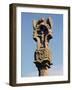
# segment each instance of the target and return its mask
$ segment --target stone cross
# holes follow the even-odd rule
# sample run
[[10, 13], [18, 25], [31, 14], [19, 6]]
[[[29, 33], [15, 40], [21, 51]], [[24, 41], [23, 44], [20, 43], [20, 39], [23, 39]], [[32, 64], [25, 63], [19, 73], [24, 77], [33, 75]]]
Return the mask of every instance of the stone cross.
[[51, 64], [52, 66], [51, 60], [52, 62], [52, 56], [49, 46], [49, 42], [51, 38], [52, 40], [53, 35], [52, 37], [52, 20], [50, 16], [48, 19], [42, 18], [39, 20], [33, 20], [33, 38], [37, 43], [37, 48], [34, 54], [34, 57], [35, 61], [34, 62], [36, 66], [37, 67], [39, 72], [39, 76], [47, 76], [48, 74], [48, 67], [49, 69]]

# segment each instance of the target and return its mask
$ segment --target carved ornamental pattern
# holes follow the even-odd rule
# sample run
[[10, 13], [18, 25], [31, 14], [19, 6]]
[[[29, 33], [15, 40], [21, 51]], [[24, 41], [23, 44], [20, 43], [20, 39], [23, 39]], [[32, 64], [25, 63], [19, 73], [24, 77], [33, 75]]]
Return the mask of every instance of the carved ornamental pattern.
[[50, 17], [47, 19], [42, 18], [39, 20], [33, 20], [33, 38], [37, 43], [37, 48], [34, 54], [35, 63], [38, 68], [42, 66], [46, 66], [50, 67], [50, 66], [52, 63], [51, 64], [52, 56], [51, 52], [49, 48], [49, 42], [51, 38], [52, 40], [52, 19]]

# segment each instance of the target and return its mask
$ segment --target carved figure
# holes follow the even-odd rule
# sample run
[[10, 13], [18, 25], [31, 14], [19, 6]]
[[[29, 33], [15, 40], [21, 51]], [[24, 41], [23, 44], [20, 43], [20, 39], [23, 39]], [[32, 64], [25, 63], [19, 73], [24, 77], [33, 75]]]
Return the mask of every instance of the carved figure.
[[[33, 38], [37, 43], [37, 48], [34, 55], [35, 60], [34, 64], [35, 63], [39, 71], [39, 73], [42, 68], [47, 68], [48, 67], [49, 69], [51, 64], [52, 66], [51, 59], [52, 61], [52, 56], [51, 52], [49, 48], [49, 44], [50, 38], [51, 40], [53, 36], [52, 35], [52, 20], [50, 16], [48, 19], [41, 18], [40, 20], [33, 20]], [[41, 76], [42, 75], [46, 75], [42, 73], [43, 74], [38, 74]]]

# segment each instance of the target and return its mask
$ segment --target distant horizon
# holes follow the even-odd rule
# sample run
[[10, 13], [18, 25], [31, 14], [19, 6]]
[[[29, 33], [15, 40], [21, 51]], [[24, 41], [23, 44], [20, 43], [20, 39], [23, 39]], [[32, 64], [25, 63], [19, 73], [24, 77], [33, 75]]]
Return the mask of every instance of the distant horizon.
[[50, 40], [49, 47], [51, 50], [53, 58], [52, 62], [53, 64], [49, 70], [49, 76], [58, 75], [63, 75], [63, 14], [51, 14], [35, 13], [28, 13], [22, 12], [21, 15], [21, 77], [29, 77], [38, 76], [38, 72], [37, 68], [33, 62], [34, 62], [34, 53], [37, 47], [36, 48], [36, 43], [33, 39], [33, 31], [32, 20], [38, 20], [42, 18], [43, 16], [46, 20], [48, 17], [52, 17], [53, 25], [53, 30], [52, 28], [53, 32], [53, 38]]

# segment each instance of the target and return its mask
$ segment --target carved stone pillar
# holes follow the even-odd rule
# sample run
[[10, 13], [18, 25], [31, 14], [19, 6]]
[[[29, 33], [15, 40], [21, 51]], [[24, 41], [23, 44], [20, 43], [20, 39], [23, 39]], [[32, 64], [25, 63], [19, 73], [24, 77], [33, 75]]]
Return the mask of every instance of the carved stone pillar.
[[49, 69], [51, 64], [52, 66], [51, 59], [52, 61], [52, 56], [49, 46], [49, 42], [51, 38], [52, 40], [52, 25], [51, 18], [48, 18], [46, 21], [43, 17], [42, 19], [38, 20], [39, 21], [33, 20], [33, 31], [34, 29], [33, 34], [33, 38], [37, 43], [37, 48], [34, 54], [34, 57], [35, 61], [34, 62], [36, 66], [37, 67], [39, 72], [39, 76], [47, 76], [48, 74], [48, 67]]

